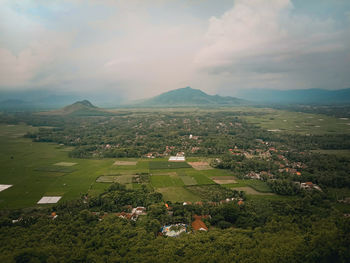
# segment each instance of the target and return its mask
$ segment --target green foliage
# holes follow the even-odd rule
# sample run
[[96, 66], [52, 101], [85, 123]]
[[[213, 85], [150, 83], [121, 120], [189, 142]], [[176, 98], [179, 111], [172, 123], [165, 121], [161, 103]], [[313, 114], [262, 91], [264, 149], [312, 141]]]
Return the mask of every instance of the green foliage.
[[271, 180], [267, 182], [269, 183], [268, 184], [272, 190], [274, 192], [281, 195], [296, 195], [300, 193], [301, 192], [300, 187], [300, 186], [295, 183], [288, 180]]
[[202, 198], [202, 200], [218, 202], [227, 198], [244, 197], [244, 193], [240, 191], [233, 190], [225, 188], [219, 185], [195, 185], [193, 186], [185, 186], [185, 188]]

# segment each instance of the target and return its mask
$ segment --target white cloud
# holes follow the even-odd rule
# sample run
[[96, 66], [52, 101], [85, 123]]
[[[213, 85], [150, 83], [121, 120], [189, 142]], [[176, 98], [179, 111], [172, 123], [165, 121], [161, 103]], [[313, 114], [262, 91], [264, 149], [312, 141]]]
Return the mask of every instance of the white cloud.
[[[288, 0], [273, 0], [269, 1], [257, 0], [236, 0], [232, 9], [228, 11], [219, 18], [211, 17], [206, 37], [206, 46], [199, 51], [196, 58], [196, 64], [200, 70], [214, 74], [230, 73], [231, 77], [229, 83], [246, 87], [264, 87], [281, 88], [314, 87], [319, 84], [316, 78], [314, 82], [311, 86], [306, 74], [313, 78], [315, 74], [310, 74], [316, 58], [332, 53], [343, 52], [350, 49], [347, 44], [348, 36], [344, 29], [337, 29], [335, 22], [331, 20], [322, 20], [315, 18], [311, 18], [293, 13], [293, 4]], [[340, 64], [344, 63], [349, 65], [349, 61], [339, 61]], [[238, 75], [247, 77], [244, 79], [238, 77]], [[329, 68], [327, 74], [333, 71]], [[324, 80], [320, 76], [321, 83]]]
[[[150, 1], [135, 0], [121, 1], [106, 0], [96, 1], [69, 0], [63, 1], [1, 0], [4, 4], [0, 11], [0, 89], [17, 88], [49, 87], [56, 89], [92, 91], [127, 92], [131, 97], [136, 98], [155, 95], [165, 91], [189, 85], [211, 93], [220, 92], [228, 94], [239, 88], [260, 87], [288, 88], [317, 87], [321, 84], [330, 88], [340, 88], [350, 81], [345, 68], [349, 68], [349, 33], [334, 20], [298, 14], [289, 0], [235, 0], [232, 8], [216, 17], [198, 16], [193, 14], [195, 9], [198, 14], [202, 2], [185, 0], [181, 1], [154, 0]], [[204, 0], [207, 14], [212, 2]]]

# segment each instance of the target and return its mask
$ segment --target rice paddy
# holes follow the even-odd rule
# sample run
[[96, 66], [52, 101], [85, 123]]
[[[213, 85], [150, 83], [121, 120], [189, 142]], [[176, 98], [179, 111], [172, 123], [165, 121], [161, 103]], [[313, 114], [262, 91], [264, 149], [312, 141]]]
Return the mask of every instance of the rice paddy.
[[[144, 184], [163, 194], [164, 200], [173, 202], [200, 201], [208, 197], [201, 191], [191, 191], [198, 186], [212, 186], [217, 190], [222, 182], [226, 189], [235, 182], [235, 178], [230, 171], [214, 169], [210, 167], [199, 158], [190, 158], [192, 166], [185, 162], [169, 162], [166, 158], [146, 159], [124, 158], [120, 159], [83, 159], [69, 158], [68, 153], [73, 148], [50, 143], [35, 143], [22, 136], [29, 131], [33, 131], [38, 128], [22, 125], [0, 125], [0, 142], [2, 146], [0, 150], [0, 209], [16, 209], [41, 205], [43, 201], [38, 204], [42, 197], [59, 196], [57, 203], [78, 198], [83, 194], [94, 196], [105, 191], [114, 182], [123, 184], [132, 189], [138, 189]], [[5, 189], [5, 185], [12, 186]], [[240, 186], [240, 183], [234, 185]]]

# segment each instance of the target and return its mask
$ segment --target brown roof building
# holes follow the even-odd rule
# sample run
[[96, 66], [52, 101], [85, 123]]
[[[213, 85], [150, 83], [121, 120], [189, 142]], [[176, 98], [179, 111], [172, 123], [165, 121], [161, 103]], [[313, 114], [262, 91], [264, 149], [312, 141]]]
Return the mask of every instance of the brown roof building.
[[204, 222], [202, 221], [200, 216], [194, 216], [195, 220], [193, 221], [191, 227], [192, 225], [193, 230], [200, 231], [198, 230], [204, 231], [208, 231], [208, 229]]

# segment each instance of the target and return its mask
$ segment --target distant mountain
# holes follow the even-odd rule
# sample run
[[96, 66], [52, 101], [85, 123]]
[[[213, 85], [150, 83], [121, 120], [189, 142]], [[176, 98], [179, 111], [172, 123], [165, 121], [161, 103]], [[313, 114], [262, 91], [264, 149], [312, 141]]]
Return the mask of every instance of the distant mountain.
[[243, 90], [238, 93], [239, 96], [245, 99], [256, 102], [264, 103], [287, 104], [285, 103], [296, 104], [324, 104], [328, 105], [335, 104], [345, 104], [350, 103], [350, 88], [346, 89], [335, 90], [313, 89], [289, 90], [255, 89]]
[[120, 105], [125, 100], [124, 96], [121, 92], [113, 90], [101, 91], [102, 90], [78, 92], [80, 91], [69, 91], [57, 89], [44, 89], [40, 90], [36, 89], [31, 89], [27, 90], [0, 90], [0, 110], [8, 110], [12, 111], [23, 110], [48, 110], [59, 109], [67, 105], [86, 99], [93, 100], [94, 103], [102, 107], [114, 107]]
[[185, 87], [187, 88], [182, 88], [163, 93], [157, 96], [147, 100], [140, 102], [139, 104], [147, 106], [189, 106], [214, 105], [212, 106], [219, 105], [241, 105], [247, 102], [244, 100], [233, 97], [225, 97], [217, 95], [209, 95], [202, 91], [198, 89], [193, 89], [189, 87]]
[[13, 110], [20, 110], [33, 108], [35, 106], [31, 103], [23, 100], [15, 99], [7, 99], [9, 100], [4, 100], [0, 102], [0, 109]]
[[100, 116], [109, 115], [109, 113], [93, 105], [90, 101], [86, 100], [82, 100], [84, 101], [79, 101], [65, 107], [61, 109], [52, 111], [46, 112], [43, 114], [54, 115], [60, 115], [81, 116]]

